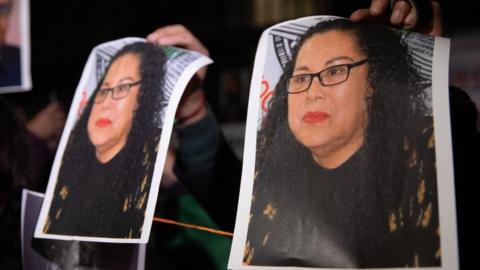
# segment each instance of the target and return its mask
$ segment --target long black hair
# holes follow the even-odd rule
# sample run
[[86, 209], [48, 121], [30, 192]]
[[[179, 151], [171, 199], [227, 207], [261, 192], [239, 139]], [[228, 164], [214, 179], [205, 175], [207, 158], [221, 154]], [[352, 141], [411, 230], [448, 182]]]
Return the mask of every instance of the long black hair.
[[[133, 54], [138, 56], [140, 60], [139, 68], [142, 81], [137, 99], [138, 108], [135, 112], [132, 121], [132, 127], [123, 148], [113, 159], [106, 163], [109, 167], [109, 181], [114, 181], [119, 190], [111, 190], [111, 196], [126, 196], [120, 190], [134, 190], [141, 187], [141, 192], [134, 192], [139, 204], [136, 207], [139, 213], [140, 219], [137, 227], [141, 229], [143, 214], [146, 204], [161, 131], [157, 117], [160, 105], [165, 98], [162, 89], [165, 73], [166, 55], [162, 49], [153, 45], [141, 42], [137, 42], [125, 46], [113, 56], [106, 70], [107, 71], [118, 58], [128, 54]], [[88, 138], [87, 124], [94, 102], [94, 97], [99, 90], [105, 77], [106, 71], [98, 84], [70, 135], [63, 157], [60, 169], [50, 212], [50, 219], [55, 218], [56, 211], [70, 207], [70, 211], [76, 207], [74, 201], [64, 205], [58, 197], [64, 185], [72, 188], [70, 193], [78, 200], [88, 195], [81, 188], [87, 180], [81, 177], [92, 168], [96, 159], [95, 148]], [[68, 225], [59, 225], [60, 229], [71, 227], [72, 218], [68, 217], [63, 223]], [[43, 230], [50, 231], [48, 222]], [[96, 182], [90, 179], [90, 183]]]
[[[365, 131], [364, 147], [369, 150], [368, 157], [373, 158], [370, 163], [375, 164], [372, 174], [390, 179], [401, 179], [401, 177], [391, 177], [402, 173], [403, 168], [400, 164], [405, 164], [405, 156], [402, 150], [404, 146], [406, 138], [414, 137], [418, 127], [413, 124], [420, 118], [428, 115], [428, 110], [425, 104], [425, 88], [430, 84], [421, 78], [405, 43], [401, 34], [381, 25], [354, 23], [348, 20], [340, 19], [321, 22], [309, 29], [302, 37], [294, 49], [292, 59], [286, 66], [278, 83], [267, 115], [258, 134], [257, 143], [256, 170], [260, 172], [264, 166], [271, 164], [270, 157], [277, 156], [307, 156], [311, 159], [311, 154], [305, 155], [308, 150], [294, 139], [288, 125], [288, 80], [292, 76], [299, 50], [307, 40], [317, 34], [333, 31], [343, 32], [351, 36], [356, 43], [358, 49], [364, 53], [368, 59], [368, 83], [373, 89], [373, 94], [365, 99], [367, 105], [368, 125]], [[396, 186], [402, 183], [389, 183], [385, 180], [384, 197], [392, 196]], [[270, 149], [274, 140], [284, 140], [279, 144], [283, 149]], [[289, 167], [292, 163], [291, 158], [284, 158], [285, 162], [278, 167]], [[281, 131], [284, 135], [275, 134]]]

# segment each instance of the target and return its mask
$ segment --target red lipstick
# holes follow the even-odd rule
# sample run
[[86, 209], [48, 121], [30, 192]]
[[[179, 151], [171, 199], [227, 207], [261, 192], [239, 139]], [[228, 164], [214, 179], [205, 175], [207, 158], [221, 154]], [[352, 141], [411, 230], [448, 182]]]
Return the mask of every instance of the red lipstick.
[[112, 122], [110, 119], [105, 118], [101, 118], [95, 122], [95, 124], [96, 126], [101, 128], [109, 126]]
[[315, 111], [313, 112], [308, 112], [304, 114], [303, 118], [302, 118], [305, 123], [312, 124], [320, 123], [321, 122], [330, 116], [330, 115], [324, 112], [320, 111]]

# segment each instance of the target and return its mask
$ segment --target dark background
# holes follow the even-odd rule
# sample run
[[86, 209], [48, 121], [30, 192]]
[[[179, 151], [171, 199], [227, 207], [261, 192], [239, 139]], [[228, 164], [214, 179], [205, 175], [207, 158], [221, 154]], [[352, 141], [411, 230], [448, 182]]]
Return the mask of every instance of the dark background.
[[[96, 45], [108, 41], [129, 36], [144, 37], [158, 27], [170, 24], [183, 24], [193, 32], [208, 48], [215, 63], [209, 67], [205, 88], [209, 102], [216, 115], [222, 123], [245, 123], [246, 115], [246, 103], [221, 105], [218, 98], [223, 94], [223, 79], [226, 74], [241, 74], [242, 81], [239, 85], [242, 96], [248, 96], [251, 72], [258, 40], [263, 30], [277, 22], [308, 15], [335, 15], [347, 17], [356, 9], [370, 6], [370, 0], [278, 0], [279, 4], [285, 2], [283, 13], [292, 15], [274, 18], [262, 23], [255, 23], [254, 8], [256, 2], [265, 0], [141, 0], [134, 1], [118, 0], [52, 0], [46, 1], [30, 0], [30, 15], [32, 79], [33, 88], [31, 92], [4, 95], [9, 100], [24, 107], [28, 117], [47, 105], [52, 96], [58, 97], [67, 113], [89, 53]], [[479, 32], [480, 26], [480, 9], [475, 7], [474, 1], [460, 0], [453, 1], [443, 0], [442, 4], [445, 37], [454, 37], [462, 33]], [[457, 190], [459, 216], [472, 216], [467, 202], [473, 201], [471, 182], [456, 181], [462, 185]], [[466, 244], [471, 235], [464, 226], [473, 226], [471, 219], [459, 225], [465, 249], [473, 262], [473, 250], [469, 251]], [[302, 2], [309, 3], [309, 8], [302, 11], [288, 12], [291, 6], [285, 4], [292, 1], [296, 4]], [[241, 128], [237, 143], [243, 145], [243, 136]], [[465, 172], [465, 180], [479, 180], [470, 177], [469, 172]], [[463, 160], [468, 160], [471, 156], [465, 156]], [[479, 89], [472, 89], [480, 93]]]
[[[25, 104], [27, 114], [31, 115], [47, 104], [51, 96], [57, 96], [67, 111], [89, 54], [94, 46], [107, 41], [129, 36], [144, 37], [158, 27], [170, 24], [183, 24], [193, 32], [208, 48], [215, 63], [209, 67], [209, 73], [205, 85], [209, 101], [214, 111], [222, 122], [240, 121], [245, 120], [246, 104], [238, 104], [233, 112], [225, 113], [223, 106], [218, 105], [218, 97], [222, 90], [222, 76], [227, 73], [231, 74], [242, 73], [244, 82], [239, 86], [246, 97], [257, 43], [262, 31], [276, 22], [307, 15], [324, 14], [348, 16], [356, 9], [369, 6], [370, 0], [317, 0], [288, 0], [280, 1], [281, 14], [265, 23], [255, 23], [254, 10], [255, 2], [265, 0], [205, 0], [201, 1], [185, 0], [144, 0], [138, 1], [116, 0], [88, 0], [84, 1], [62, 0], [37, 1], [30, 0], [31, 25], [31, 56], [33, 89], [30, 93], [10, 94], [8, 98]], [[445, 36], [472, 29], [479, 29], [480, 21], [476, 17], [479, 10], [469, 7], [470, 3], [465, 0], [455, 1], [443, 1]], [[285, 3], [293, 1], [295, 7], [303, 4], [307, 6], [304, 10], [288, 11], [293, 8]]]

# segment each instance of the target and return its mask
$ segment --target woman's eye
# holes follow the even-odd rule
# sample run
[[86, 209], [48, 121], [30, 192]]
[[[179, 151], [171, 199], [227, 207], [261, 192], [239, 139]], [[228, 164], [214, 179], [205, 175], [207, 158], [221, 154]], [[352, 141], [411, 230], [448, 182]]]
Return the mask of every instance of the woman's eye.
[[344, 74], [345, 72], [345, 67], [343, 66], [339, 66], [337, 67], [333, 67], [327, 70], [326, 71], [326, 75], [330, 77], [338, 76]]
[[121, 93], [123, 93], [129, 90], [129, 84], [121, 84], [123, 85], [118, 85], [117, 91]]
[[310, 76], [308, 75], [298, 75], [294, 77], [294, 83], [299, 84], [304, 84], [302, 83], [308, 82]]
[[109, 90], [107, 89], [100, 89], [97, 94], [97, 95], [102, 96], [103, 96], [107, 95]]

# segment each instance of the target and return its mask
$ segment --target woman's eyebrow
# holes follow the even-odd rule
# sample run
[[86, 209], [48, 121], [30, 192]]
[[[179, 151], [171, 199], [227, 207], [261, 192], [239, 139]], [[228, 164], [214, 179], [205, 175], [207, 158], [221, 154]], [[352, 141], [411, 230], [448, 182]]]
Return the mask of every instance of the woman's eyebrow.
[[331, 64], [340, 60], [349, 60], [350, 62], [354, 62], [354, 59], [350, 58], [352, 57], [346, 56], [338, 56], [340, 57], [336, 57], [329, 60], [325, 63], [325, 66], [327, 66]]
[[[355, 62], [353, 61], [355, 60], [348, 56], [338, 56], [340, 57], [335, 57], [325, 62], [324, 66], [326, 67], [340, 60], [347, 60], [351, 62]], [[303, 71], [311, 71], [309, 67], [306, 65], [300, 65], [302, 66], [295, 67], [294, 72]]]
[[119, 80], [119, 83], [122, 83], [126, 81], [135, 81], [134, 78], [133, 78], [129, 76], [125, 76], [127, 77], [123, 77], [123, 78]]
[[305, 65], [301, 65], [303, 66], [296, 67], [294, 70], [294, 72], [299, 71], [310, 71], [309, 67]]
[[102, 87], [106, 87], [115, 86], [119, 84], [121, 84], [127, 81], [130, 82], [130, 81], [134, 81], [134, 79], [132, 77], [128, 76], [121, 78], [116, 85], [112, 84], [111, 85], [108, 81], [104, 81], [101, 85]]

